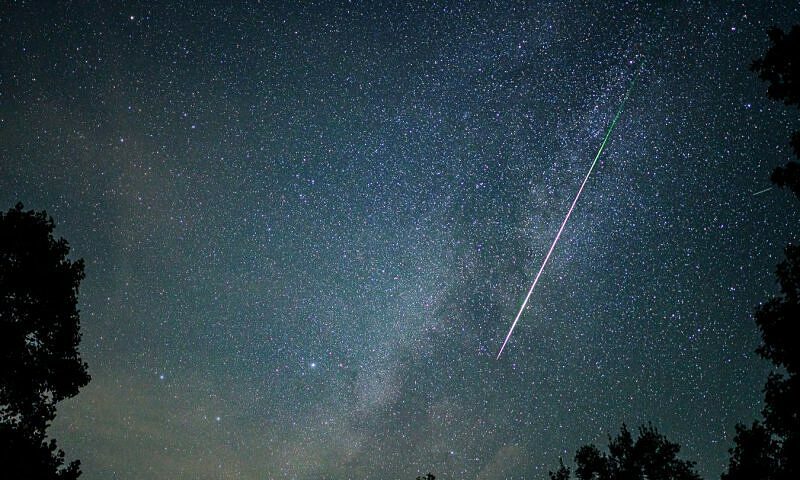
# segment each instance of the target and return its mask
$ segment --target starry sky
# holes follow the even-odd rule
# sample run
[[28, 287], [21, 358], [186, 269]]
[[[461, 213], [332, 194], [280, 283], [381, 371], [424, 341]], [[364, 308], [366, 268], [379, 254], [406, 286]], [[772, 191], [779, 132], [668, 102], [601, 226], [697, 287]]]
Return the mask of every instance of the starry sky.
[[[765, 29], [800, 22], [800, 8], [795, 1], [777, 2], [323, 2], [33, 2], [17, 1], [0, 5], [0, 207], [46, 208], [87, 268], [80, 294], [83, 357], [94, 379], [76, 398], [63, 402], [51, 432], [70, 458], [80, 458], [85, 480], [158, 478], [197, 479], [408, 479], [429, 471], [444, 479], [542, 478], [584, 443], [602, 444], [625, 422], [632, 427], [651, 420], [710, 479], [724, 470], [735, 424], [757, 418], [768, 365], [751, 352], [759, 342], [751, 310], [777, 290], [772, 272], [800, 217], [789, 192], [769, 188], [768, 173], [790, 157], [788, 138], [797, 114], [765, 98], [765, 87], [747, 67], [769, 46]], [[638, 74], [637, 84], [502, 359], [494, 357], [627, 89]]]

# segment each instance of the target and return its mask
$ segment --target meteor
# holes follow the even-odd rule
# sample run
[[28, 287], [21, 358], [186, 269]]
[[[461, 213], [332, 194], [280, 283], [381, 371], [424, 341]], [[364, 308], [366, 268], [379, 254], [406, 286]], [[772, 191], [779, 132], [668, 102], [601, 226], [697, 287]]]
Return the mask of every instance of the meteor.
[[752, 194], [752, 196], [756, 196], [767, 192], [771, 190], [772, 188], [773, 187], [769, 187]]
[[549, 249], [521, 306], [495, 359], [499, 360], [535, 288], [546, 265], [549, 260], [580, 197], [588, 180], [600, 157], [622, 112], [630, 94], [636, 82], [637, 77], [635, 76], [630, 85], [595, 156], [593, 161], [577, 192], [573, 201], [567, 212]]

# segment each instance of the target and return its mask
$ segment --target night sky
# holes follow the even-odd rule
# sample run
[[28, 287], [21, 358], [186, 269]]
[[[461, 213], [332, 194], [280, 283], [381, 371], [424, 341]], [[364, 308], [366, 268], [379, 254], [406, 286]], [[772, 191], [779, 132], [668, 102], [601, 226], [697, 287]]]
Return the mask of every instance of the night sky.
[[[757, 418], [769, 365], [752, 353], [758, 342], [752, 309], [777, 291], [773, 271], [800, 218], [790, 193], [769, 187], [769, 172], [790, 157], [789, 138], [797, 114], [770, 100], [748, 64], [768, 47], [766, 28], [800, 22], [798, 2], [668, 2], [428, 3], [250, 3], [229, 8], [224, 2], [98, 2], [4, 2], [0, 8], [0, 208], [46, 209], [87, 267], [80, 294], [83, 357], [93, 378], [76, 398], [63, 402], [51, 432], [70, 459], [79, 458], [86, 480], [159, 478], [256, 479], [409, 479], [429, 471], [443, 479], [542, 478], [584, 443], [602, 444], [621, 427], [651, 421], [713, 480], [724, 468], [736, 423]], [[503, 357], [494, 357], [636, 72], [638, 81]]]

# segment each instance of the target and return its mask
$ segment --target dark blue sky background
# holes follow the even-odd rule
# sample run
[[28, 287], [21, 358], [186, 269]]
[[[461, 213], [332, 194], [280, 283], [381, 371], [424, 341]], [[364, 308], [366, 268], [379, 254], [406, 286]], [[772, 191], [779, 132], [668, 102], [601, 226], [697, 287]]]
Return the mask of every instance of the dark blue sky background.
[[[759, 339], [750, 312], [777, 290], [771, 273], [800, 218], [788, 192], [767, 189], [769, 172], [789, 157], [788, 132], [797, 127], [796, 113], [765, 99], [765, 88], [747, 68], [768, 46], [765, 28], [800, 22], [797, 2], [629, 2], [321, 3], [127, 2], [97, 2], [9, 2], [0, 7], [0, 205], [46, 209], [87, 267], [81, 293], [83, 352], [94, 380], [76, 397], [62, 404], [53, 432], [69, 457], [81, 459], [86, 480], [105, 478], [411, 478], [431, 470], [440, 478], [542, 478], [585, 442], [602, 443], [622, 425], [651, 421], [695, 461], [704, 477], [716, 479], [726, 463], [734, 425], [757, 417], [768, 366], [752, 353]], [[637, 84], [502, 360], [493, 358], [626, 91], [639, 71]]]

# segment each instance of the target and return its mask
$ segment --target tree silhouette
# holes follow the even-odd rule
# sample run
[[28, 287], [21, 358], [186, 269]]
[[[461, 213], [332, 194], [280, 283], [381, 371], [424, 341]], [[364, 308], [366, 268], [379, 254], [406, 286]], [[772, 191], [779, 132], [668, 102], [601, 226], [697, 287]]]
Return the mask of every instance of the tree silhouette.
[[[800, 354], [796, 347], [800, 338], [797, 327], [800, 320], [800, 246], [788, 245], [785, 250], [785, 260], [778, 265], [776, 274], [780, 287], [780, 294], [758, 307], [755, 312], [755, 319], [762, 336], [762, 342], [755, 352], [778, 367], [778, 372], [771, 372], [764, 388], [765, 406], [762, 412], [763, 422], [755, 422], [749, 427], [738, 425], [727, 472], [722, 475], [722, 480], [767, 479], [787, 480], [800, 478], [800, 379], [797, 374], [800, 369]], [[800, 26], [794, 26], [788, 34], [777, 28], [769, 29], [768, 34], [772, 44], [763, 57], [753, 62], [752, 67], [769, 84], [767, 96], [788, 105], [800, 108]], [[771, 181], [780, 187], [788, 187], [800, 200], [800, 163], [792, 161], [772, 172]], [[800, 130], [791, 135], [795, 156], [800, 157]]]
[[730, 450], [731, 454], [728, 471], [721, 475], [721, 480], [735, 480], [739, 479], [758, 480], [769, 480], [775, 478], [777, 467], [777, 460], [775, 453], [777, 446], [770, 433], [760, 422], [754, 422], [750, 428], [740, 424], [736, 426], [735, 447]]
[[[694, 470], [694, 462], [677, 459], [681, 447], [677, 444], [669, 441], [651, 425], [639, 427], [639, 435], [636, 441], [624, 423], [617, 438], [609, 438], [608, 454], [601, 452], [595, 445], [585, 445], [578, 450], [575, 457], [576, 466], [575, 475], [580, 480], [700, 480], [699, 476]], [[560, 459], [560, 468], [555, 472], [549, 472], [550, 480], [569, 480], [571, 472]]]
[[551, 480], [569, 480], [571, 473], [570, 469], [564, 465], [563, 461], [560, 457], [559, 462], [559, 469], [555, 472], [548, 472]]
[[[772, 44], [763, 57], [755, 60], [750, 68], [757, 73], [761, 79], [769, 83], [767, 91], [767, 96], [772, 99], [781, 101], [788, 106], [800, 107], [800, 25], [794, 25], [788, 34], [776, 27], [767, 31]], [[772, 182], [781, 187], [787, 187], [800, 198], [800, 163], [791, 160], [783, 167], [776, 168], [771, 177]], [[791, 142], [795, 155], [800, 158], [800, 130], [792, 134]]]
[[76, 306], [79, 285], [84, 276], [82, 260], [72, 261], [68, 260], [69, 246], [64, 239], [55, 240], [52, 235], [55, 223], [44, 212], [24, 211], [21, 203], [5, 213], [0, 212], [0, 478], [73, 479], [80, 475], [79, 462], [75, 461], [64, 467], [64, 452], [58, 449], [54, 440], [46, 441], [46, 430], [55, 416], [57, 403], [78, 393], [79, 389], [87, 384], [90, 378], [77, 350], [80, 341], [79, 316]]

